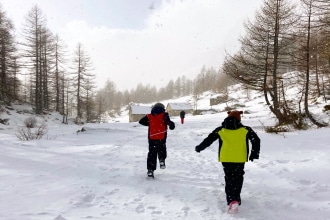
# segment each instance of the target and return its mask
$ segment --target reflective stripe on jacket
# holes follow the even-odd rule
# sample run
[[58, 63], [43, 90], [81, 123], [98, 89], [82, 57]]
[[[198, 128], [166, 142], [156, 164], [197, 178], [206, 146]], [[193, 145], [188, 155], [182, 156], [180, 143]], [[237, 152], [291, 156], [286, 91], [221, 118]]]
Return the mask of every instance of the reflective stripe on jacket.
[[149, 139], [154, 140], [158, 140], [165, 139], [166, 135], [167, 127], [167, 125], [164, 119], [164, 117], [165, 113], [161, 113], [156, 115], [150, 114], [147, 115], [147, 116], [149, 120]]

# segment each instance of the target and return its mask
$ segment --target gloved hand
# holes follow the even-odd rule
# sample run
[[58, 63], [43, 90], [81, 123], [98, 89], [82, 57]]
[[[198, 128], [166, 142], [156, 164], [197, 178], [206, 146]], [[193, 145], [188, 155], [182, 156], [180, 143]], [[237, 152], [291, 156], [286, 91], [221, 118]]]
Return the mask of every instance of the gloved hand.
[[249, 159], [252, 163], [254, 159], [259, 159], [259, 155], [256, 154], [252, 152], [249, 157]]
[[174, 123], [170, 125], [169, 128], [170, 130], [174, 130], [175, 128], [175, 124]]
[[195, 148], [195, 151], [198, 153], [200, 153], [201, 149], [200, 151], [200, 146], [198, 144]]

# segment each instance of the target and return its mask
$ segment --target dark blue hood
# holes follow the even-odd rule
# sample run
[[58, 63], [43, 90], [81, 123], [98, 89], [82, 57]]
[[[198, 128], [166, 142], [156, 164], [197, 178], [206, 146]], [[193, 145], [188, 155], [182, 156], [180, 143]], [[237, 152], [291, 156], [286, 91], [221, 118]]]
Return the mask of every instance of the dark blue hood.
[[151, 111], [151, 114], [156, 115], [160, 114], [161, 113], [165, 112], [165, 109], [163, 107], [159, 106], [154, 106]]
[[234, 117], [227, 117], [227, 119], [226, 117], [222, 123], [222, 127], [227, 129], [234, 130], [239, 129], [237, 128], [243, 127], [243, 126], [240, 121], [239, 121]]

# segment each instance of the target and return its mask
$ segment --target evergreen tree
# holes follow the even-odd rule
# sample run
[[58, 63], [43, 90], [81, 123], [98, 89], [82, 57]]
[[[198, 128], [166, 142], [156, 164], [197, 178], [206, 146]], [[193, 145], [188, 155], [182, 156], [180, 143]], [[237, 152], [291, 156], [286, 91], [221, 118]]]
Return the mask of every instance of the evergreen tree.
[[77, 114], [76, 123], [80, 123], [83, 118], [83, 113], [87, 114], [86, 113], [87, 107], [89, 104], [91, 91], [93, 90], [94, 86], [95, 75], [92, 72], [92, 63], [90, 57], [88, 56], [81, 43], [79, 43], [75, 51], [73, 63], [73, 70], [74, 70], [72, 79], [74, 90], [76, 102], [76, 116]]
[[6, 14], [3, 10], [0, 3], [0, 101], [10, 104], [13, 99], [18, 99], [17, 93], [19, 86], [19, 81], [17, 77], [18, 73], [17, 50], [15, 45], [14, 36], [14, 27], [10, 19], [7, 18]]
[[291, 117], [290, 109], [286, 107], [283, 97], [280, 96], [280, 87], [279, 83], [286, 66], [294, 54], [294, 34], [294, 28], [297, 21], [294, 11], [294, 6], [287, 0], [265, 0], [265, 1], [260, 11], [257, 11], [254, 22], [248, 21], [245, 25], [246, 35], [240, 39], [241, 47], [240, 51], [233, 56], [227, 55], [223, 68], [223, 72], [231, 76], [235, 79], [251, 88], [259, 90], [264, 92], [265, 100], [271, 111], [277, 118], [280, 124], [288, 123]]
[[317, 16], [318, 0], [301, 0], [302, 5], [304, 9], [304, 13], [301, 18], [301, 29], [302, 47], [301, 45], [302, 51], [302, 55], [304, 55], [301, 59], [301, 63], [303, 67], [305, 73], [304, 102], [304, 107], [305, 113], [310, 120], [319, 127], [327, 126], [326, 125], [317, 121], [311, 114], [309, 110], [309, 106], [308, 102], [311, 83], [310, 79], [312, 62], [311, 60], [312, 54], [312, 39], [313, 31], [319, 24]]
[[35, 107], [35, 111], [37, 114], [41, 114], [45, 108], [48, 108], [48, 72], [49, 68], [47, 59], [48, 53], [49, 33], [46, 27], [46, 20], [42, 13], [41, 9], [36, 5], [30, 10], [25, 20], [25, 24], [23, 32], [23, 36], [25, 40], [22, 44], [24, 48], [24, 53], [23, 55], [26, 61], [26, 68], [29, 68], [31, 74], [30, 83], [30, 98], [31, 104], [34, 103]]
[[53, 78], [52, 83], [55, 96], [55, 111], [60, 113], [63, 114], [65, 113], [65, 84], [65, 80], [70, 80], [68, 79], [70, 78], [65, 76], [65, 67], [64, 67], [66, 62], [65, 55], [64, 44], [61, 40], [57, 34], [54, 39], [54, 59]]

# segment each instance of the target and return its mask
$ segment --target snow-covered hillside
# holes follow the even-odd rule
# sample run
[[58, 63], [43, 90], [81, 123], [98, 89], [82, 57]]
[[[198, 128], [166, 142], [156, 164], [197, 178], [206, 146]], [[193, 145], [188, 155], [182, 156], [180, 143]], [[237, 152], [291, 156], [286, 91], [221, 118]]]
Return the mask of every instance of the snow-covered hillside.
[[[83, 125], [86, 131], [77, 133], [83, 126], [61, 124], [62, 117], [53, 114], [45, 117], [49, 132], [40, 140], [23, 142], [18, 140], [15, 133], [29, 113], [19, 114], [14, 111], [2, 114], [3, 118], [9, 118], [9, 125], [0, 125], [0, 220], [33, 220], [122, 219], [136, 219], [147, 220], [155, 219], [224, 220], [228, 219], [243, 220], [297, 220], [327, 220], [330, 215], [330, 146], [330, 127], [279, 134], [265, 133], [263, 126], [274, 125], [275, 120], [265, 106], [261, 96], [253, 91], [248, 96], [237, 87], [231, 93], [232, 101], [229, 105], [240, 104], [242, 110], [250, 113], [243, 115], [242, 122], [252, 127], [261, 138], [261, 150], [260, 159], [246, 164], [245, 180], [242, 192], [242, 203], [238, 214], [232, 215], [226, 213], [223, 172], [221, 164], [217, 162], [217, 142], [199, 154], [193, 150], [212, 130], [218, 126], [226, 116], [226, 103], [211, 107], [220, 113], [212, 114], [206, 113], [198, 116], [186, 115], [185, 123], [181, 125], [179, 117], [170, 118], [176, 123], [175, 131], [169, 131], [167, 145], [168, 150], [167, 169], [155, 171], [155, 179], [147, 179], [146, 158], [148, 149], [147, 138], [147, 128], [136, 123], [128, 123], [128, 115], [124, 114], [114, 122], [103, 124], [89, 124]], [[206, 94], [197, 103], [199, 109], [210, 109], [209, 99], [213, 94]], [[317, 107], [312, 106], [313, 113], [318, 114], [324, 121], [329, 122], [329, 114], [322, 112], [321, 104]], [[192, 101], [191, 97], [185, 97], [175, 101]]]

